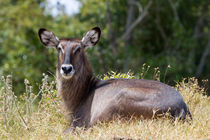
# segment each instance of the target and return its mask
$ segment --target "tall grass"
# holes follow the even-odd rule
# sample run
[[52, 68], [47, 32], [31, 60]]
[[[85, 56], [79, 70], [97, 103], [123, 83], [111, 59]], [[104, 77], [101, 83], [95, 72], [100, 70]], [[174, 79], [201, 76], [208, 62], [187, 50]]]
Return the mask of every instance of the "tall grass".
[[[0, 88], [0, 139], [86, 139], [122, 139], [120, 138], [129, 139], [181, 139], [210, 139], [209, 130], [210, 132], [210, 98], [206, 96], [206, 92], [205, 89], [199, 86], [197, 79], [193, 78], [184, 79], [180, 82], [177, 83], [175, 87], [182, 95], [189, 107], [193, 117], [192, 123], [182, 122], [177, 121], [173, 122], [166, 118], [146, 120], [142, 120], [139, 118], [131, 118], [128, 122], [122, 119], [118, 119], [105, 123], [99, 123], [91, 128], [86, 130], [78, 127], [75, 132], [71, 134], [64, 135], [63, 132], [69, 124], [65, 117], [65, 112], [63, 109], [60, 96], [57, 94], [55, 81], [49, 81], [48, 75], [43, 75], [43, 78], [40, 87], [39, 93], [35, 94], [34, 95], [32, 87], [29, 82], [30, 81], [25, 80], [25, 92], [21, 97], [17, 98], [12, 89], [12, 76], [1, 77]], [[103, 79], [114, 78], [135, 78], [132, 73], [128, 72], [127, 74], [118, 74], [114, 72], [110, 72], [107, 76], [106, 74]], [[159, 73], [157, 68], [154, 78], [158, 80]], [[147, 67], [142, 75], [142, 79], [147, 70]]]

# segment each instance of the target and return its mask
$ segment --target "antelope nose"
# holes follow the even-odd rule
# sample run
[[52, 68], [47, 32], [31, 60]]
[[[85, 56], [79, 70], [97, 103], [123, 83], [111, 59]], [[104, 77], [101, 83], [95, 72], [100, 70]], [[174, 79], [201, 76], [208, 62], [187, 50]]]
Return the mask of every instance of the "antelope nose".
[[62, 71], [66, 74], [70, 73], [72, 71], [73, 67], [72, 65], [62, 65], [61, 67]]

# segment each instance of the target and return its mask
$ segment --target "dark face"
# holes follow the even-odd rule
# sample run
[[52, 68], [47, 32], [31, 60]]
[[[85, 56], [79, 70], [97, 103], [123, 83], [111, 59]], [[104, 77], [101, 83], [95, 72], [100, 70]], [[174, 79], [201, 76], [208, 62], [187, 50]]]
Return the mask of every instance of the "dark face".
[[81, 63], [82, 65], [82, 59], [84, 51], [82, 46], [81, 45], [81, 41], [69, 41], [67, 40], [63, 41], [61, 40], [57, 48], [58, 52], [58, 70], [64, 79], [70, 79], [80, 68]]
[[83, 40], [77, 40], [63, 39], [59, 40], [53, 33], [45, 29], [40, 29], [39, 32], [39, 37], [41, 42], [47, 47], [52, 47], [57, 49], [58, 53], [58, 71], [63, 78], [65, 79], [69, 79], [71, 78], [79, 71], [83, 64], [84, 59], [85, 51], [88, 47], [96, 45], [100, 38], [100, 34], [101, 34], [100, 28], [96, 27], [89, 31], [88, 31], [82, 39]]

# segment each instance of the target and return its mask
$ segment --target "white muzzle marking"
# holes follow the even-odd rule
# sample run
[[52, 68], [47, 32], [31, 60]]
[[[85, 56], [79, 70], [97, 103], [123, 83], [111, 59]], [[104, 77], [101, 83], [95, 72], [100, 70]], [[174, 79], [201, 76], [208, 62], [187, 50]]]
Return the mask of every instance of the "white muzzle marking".
[[73, 67], [73, 65], [69, 64], [63, 64], [61, 65], [60, 74], [61, 74], [63, 78], [68, 79], [69, 79], [74, 75], [75, 71]]

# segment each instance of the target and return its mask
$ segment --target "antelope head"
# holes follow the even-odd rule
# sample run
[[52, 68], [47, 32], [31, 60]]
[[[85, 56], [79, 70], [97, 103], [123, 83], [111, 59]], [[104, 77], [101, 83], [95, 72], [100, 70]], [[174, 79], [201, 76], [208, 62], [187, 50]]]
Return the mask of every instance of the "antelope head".
[[99, 27], [95, 27], [89, 31], [84, 35], [82, 39], [71, 39], [73, 38], [67, 39], [60, 39], [57, 37], [50, 31], [43, 28], [39, 29], [39, 32], [38, 32], [40, 40], [45, 47], [58, 49], [57, 50], [58, 54], [58, 58], [57, 73], [59, 73], [63, 79], [70, 79], [76, 75], [79, 74], [83, 74], [81, 73], [85, 71], [85, 63], [87, 62], [87, 58], [85, 52], [85, 51], [88, 47], [95, 46], [99, 40], [100, 38], [101, 31]]

